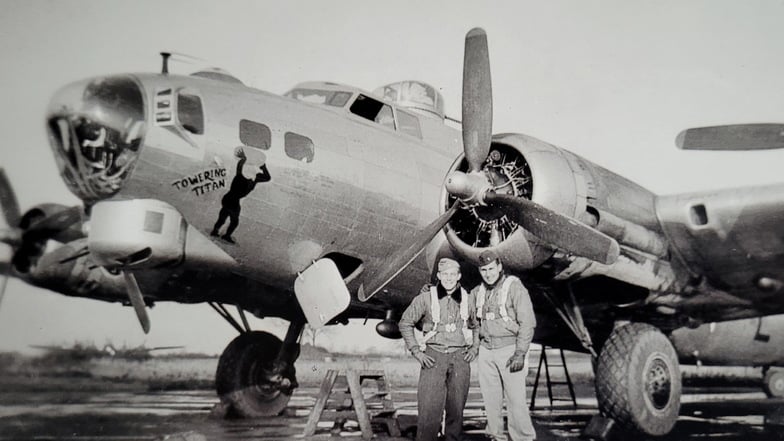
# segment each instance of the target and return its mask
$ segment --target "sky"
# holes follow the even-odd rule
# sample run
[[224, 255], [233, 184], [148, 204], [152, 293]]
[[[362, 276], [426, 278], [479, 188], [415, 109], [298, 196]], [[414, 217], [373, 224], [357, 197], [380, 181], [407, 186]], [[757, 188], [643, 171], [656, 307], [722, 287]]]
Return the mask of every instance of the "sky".
[[[59, 178], [44, 130], [44, 112], [54, 91], [73, 80], [110, 73], [160, 71], [159, 51], [173, 51], [202, 59], [199, 65], [172, 62], [171, 71], [185, 74], [209, 66], [221, 67], [251, 86], [280, 94], [302, 81], [321, 80], [350, 84], [369, 90], [399, 80], [418, 79], [438, 87], [445, 98], [447, 114], [459, 119], [464, 34], [472, 27], [483, 27], [488, 35], [494, 97], [494, 132], [522, 132], [569, 150], [661, 194], [778, 182], [784, 152], [683, 152], [674, 147], [675, 136], [687, 127], [746, 122], [782, 122], [784, 118], [784, 50], [784, 1], [580, 1], [394, 1], [80, 1], [0, 0], [0, 131], [3, 135], [0, 160], [15, 188], [22, 210], [43, 202], [77, 203]], [[130, 307], [66, 297], [30, 287], [12, 279], [0, 308], [0, 350], [28, 351], [31, 344], [113, 343], [135, 346], [185, 345], [188, 351], [218, 354], [236, 333], [206, 305], [159, 304], [150, 311], [152, 331], [144, 336]], [[377, 337], [372, 330], [356, 333], [357, 323], [318, 336], [317, 343], [339, 352], [355, 348], [398, 348], [400, 344]], [[254, 320], [254, 326], [282, 334], [283, 323]]]

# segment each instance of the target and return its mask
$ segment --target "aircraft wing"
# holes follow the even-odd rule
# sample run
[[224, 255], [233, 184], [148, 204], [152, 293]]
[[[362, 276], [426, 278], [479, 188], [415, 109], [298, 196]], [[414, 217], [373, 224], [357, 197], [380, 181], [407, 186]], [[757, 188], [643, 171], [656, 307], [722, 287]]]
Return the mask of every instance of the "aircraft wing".
[[[784, 184], [693, 193], [659, 197], [656, 206], [663, 230], [670, 241], [674, 257], [694, 275], [703, 279], [701, 292], [719, 294], [738, 300], [734, 308], [721, 308], [708, 304], [704, 305], [712, 319], [735, 318], [738, 314], [748, 316], [772, 314], [784, 311], [784, 301], [779, 294], [784, 282], [784, 238], [781, 234], [781, 227], [784, 223]], [[686, 303], [699, 303], [700, 298], [709, 298], [699, 292]]]

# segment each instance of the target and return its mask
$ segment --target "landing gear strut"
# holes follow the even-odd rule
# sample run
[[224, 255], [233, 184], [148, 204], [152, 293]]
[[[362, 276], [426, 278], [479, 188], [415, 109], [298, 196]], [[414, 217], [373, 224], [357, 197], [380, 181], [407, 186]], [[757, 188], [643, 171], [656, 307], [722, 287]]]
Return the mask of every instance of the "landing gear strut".
[[603, 416], [613, 419], [623, 427], [646, 435], [657, 436], [665, 435], [671, 431], [679, 415], [681, 390], [681, 379], [677, 356], [669, 339], [655, 327], [642, 323], [630, 323], [614, 330], [599, 354], [595, 384], [599, 410]]
[[229, 344], [220, 357], [216, 373], [216, 389], [222, 403], [229, 406], [229, 411], [237, 416], [249, 418], [278, 415], [285, 409], [297, 384], [294, 363], [299, 354], [298, 338], [304, 326], [304, 322], [291, 322], [284, 342], [269, 333], [261, 331], [244, 331]]

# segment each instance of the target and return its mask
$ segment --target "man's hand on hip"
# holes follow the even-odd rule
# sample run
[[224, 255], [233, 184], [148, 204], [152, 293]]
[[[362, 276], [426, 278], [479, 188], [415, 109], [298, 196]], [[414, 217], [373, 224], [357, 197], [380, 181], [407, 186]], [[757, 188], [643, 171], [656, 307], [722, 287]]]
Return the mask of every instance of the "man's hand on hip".
[[469, 363], [473, 361], [477, 358], [479, 350], [479, 348], [478, 347], [474, 348], [470, 347], [464, 350], [464, 360]]
[[422, 368], [428, 369], [435, 366], [435, 359], [421, 351], [420, 351], [413, 354], [414, 358], [416, 358], [419, 362]]

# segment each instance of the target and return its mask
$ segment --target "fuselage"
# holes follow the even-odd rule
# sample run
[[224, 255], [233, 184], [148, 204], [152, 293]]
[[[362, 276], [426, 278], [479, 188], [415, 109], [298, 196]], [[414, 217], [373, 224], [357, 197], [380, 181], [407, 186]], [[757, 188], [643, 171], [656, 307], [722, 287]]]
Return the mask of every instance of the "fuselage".
[[[223, 208], [239, 209], [238, 225], [231, 235], [235, 244], [215, 236], [210, 239], [236, 261], [235, 271], [275, 289], [289, 292], [296, 276], [318, 258], [330, 255], [350, 266], [362, 267], [365, 273], [377, 270], [402, 241], [436, 217], [442, 181], [448, 167], [460, 151], [459, 133], [434, 115], [406, 109], [359, 89], [328, 83], [309, 83], [284, 97], [247, 87], [239, 83], [194, 76], [140, 74], [120, 77], [121, 88], [138, 88], [143, 107], [144, 129], [140, 144], [131, 146], [134, 162], [132, 171], [109, 197], [113, 199], [156, 199], [165, 201], [179, 211], [190, 227], [209, 237]], [[390, 291], [415, 292], [430, 274], [421, 258], [389, 287]], [[271, 180], [250, 184], [254, 188], [239, 197], [227, 196], [236, 178], [252, 182], [264, 162]], [[294, 98], [311, 91], [331, 95], [333, 104], [307, 102], [308, 97]], [[70, 187], [89, 203], [92, 195], [79, 184]], [[85, 81], [86, 86], [111, 83], [113, 77]], [[247, 159], [239, 170], [236, 148], [241, 146]], [[91, 139], [80, 139], [84, 152]], [[92, 112], [91, 119], [110, 118]], [[120, 91], [116, 95], [127, 96], [138, 92]], [[90, 149], [90, 160], [99, 155]], [[79, 158], [70, 160], [79, 167]]]
[[[176, 268], [154, 270], [165, 276], [146, 278], [176, 285], [204, 268], [233, 280], [228, 286], [263, 291], [276, 296], [290, 293], [296, 276], [318, 258], [329, 257], [337, 263], [352, 293], [368, 275], [381, 271], [404, 240], [423, 228], [451, 203], [441, 184], [448, 172], [466, 166], [461, 157], [460, 132], [444, 124], [443, 114], [400, 99], [402, 92], [440, 102], [421, 82], [402, 82], [386, 100], [388, 89], [377, 95], [334, 83], [306, 83], [281, 96], [250, 88], [225, 75], [134, 74], [94, 78], [65, 87], [53, 100], [47, 120], [53, 147], [67, 185], [89, 205], [102, 200], [162, 200], [182, 216], [195, 240]], [[661, 198], [622, 177], [569, 152], [526, 135], [502, 134], [493, 137], [490, 159], [485, 168], [489, 180], [500, 189], [513, 187], [513, 193], [592, 226], [620, 242], [621, 255], [615, 264], [605, 265], [557, 251], [507, 220], [499, 210], [469, 207], [447, 225], [448, 248], [443, 240], [394, 279], [379, 298], [386, 307], [400, 312], [432, 274], [426, 262], [439, 253], [453, 253], [470, 265], [484, 247], [496, 247], [509, 270], [522, 274], [532, 270], [544, 288], [577, 280], [589, 282], [572, 286], [583, 305], [658, 305], [697, 320], [719, 320], [782, 312], [782, 301], [766, 302], [781, 289], [778, 187], [761, 188], [748, 198], [739, 190]], [[214, 286], [194, 299], [220, 301], [228, 297]], [[181, 299], [177, 294], [166, 295], [162, 282], [148, 282], [158, 299]], [[264, 293], [249, 292], [241, 303], [264, 303]], [[594, 319], [604, 328], [611, 316], [596, 314]], [[222, 269], [214, 266], [209, 253], [221, 255]], [[165, 274], [180, 278], [174, 283]]]

